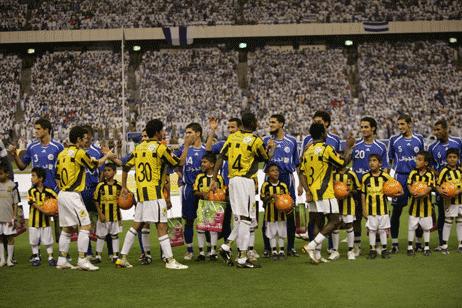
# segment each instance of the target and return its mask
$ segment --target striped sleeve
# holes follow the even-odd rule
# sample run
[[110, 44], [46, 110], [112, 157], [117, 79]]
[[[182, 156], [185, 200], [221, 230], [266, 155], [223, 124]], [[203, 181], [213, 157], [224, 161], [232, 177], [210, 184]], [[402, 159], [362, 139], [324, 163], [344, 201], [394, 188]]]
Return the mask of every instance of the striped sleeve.
[[261, 138], [259, 137], [257, 137], [255, 141], [253, 146], [254, 148], [254, 153], [255, 153], [258, 160], [261, 161], [267, 161], [269, 158], [268, 154], [264, 146], [264, 144]]
[[370, 174], [368, 173], [364, 175], [362, 179], [361, 192], [365, 194], [366, 194], [367, 191], [366, 184], [367, 181], [370, 176]]
[[193, 190], [195, 191], [199, 191], [199, 185], [201, 180], [203, 176], [202, 172], [201, 174], [197, 175], [194, 182], [193, 186]]
[[414, 170], [412, 170], [409, 175], [407, 181], [407, 185], [411, 185], [413, 182], [413, 176], [415, 175], [416, 171]]
[[260, 198], [263, 199], [267, 197], [267, 192], [268, 182], [264, 182], [262, 185], [260, 194]]
[[446, 175], [449, 171], [449, 169], [445, 167], [440, 173], [438, 177], [437, 184], [437, 186], [441, 186], [444, 181], [446, 177]]
[[101, 186], [105, 183], [101, 182], [100, 181], [97, 186], [94, 192], [93, 198], [95, 200], [93, 201], [100, 202], [100, 190]]
[[433, 172], [429, 171], [428, 170], [429, 184], [428, 182], [429, 187], [434, 188], [435, 186], [435, 177]]
[[34, 194], [34, 190], [36, 189], [32, 188], [28, 190], [28, 204], [31, 205], [36, 202]]
[[328, 159], [328, 162], [332, 165], [337, 168], [339, 168], [343, 166], [345, 162], [335, 151], [332, 146], [327, 146], [326, 150], [326, 154]]
[[132, 153], [130, 153], [123, 166], [123, 171], [128, 172], [135, 164], [135, 156], [132, 151]]
[[288, 194], [289, 193], [288, 186], [283, 182], [281, 182], [281, 186], [283, 187], [283, 192], [284, 194]]
[[80, 164], [84, 166], [88, 169], [92, 171], [97, 168], [97, 160], [92, 158], [83, 150], [79, 149], [76, 154], [76, 161]]
[[349, 170], [349, 173], [351, 176], [352, 177], [355, 190], [359, 190], [361, 187], [361, 183], [360, 183], [358, 178], [355, 172], [351, 170]]
[[224, 181], [223, 177], [220, 175], [217, 176], [218, 183], [220, 188], [223, 189], [225, 188]]
[[46, 188], [45, 190], [48, 196], [53, 197], [51, 198], [57, 199], [58, 196], [57, 195], [55, 191], [49, 188]]
[[160, 153], [162, 153], [162, 160], [166, 163], [171, 167], [176, 167], [179, 163], [179, 158], [172, 154], [171, 150], [166, 146], [162, 144], [158, 147], [164, 147], [164, 151]]

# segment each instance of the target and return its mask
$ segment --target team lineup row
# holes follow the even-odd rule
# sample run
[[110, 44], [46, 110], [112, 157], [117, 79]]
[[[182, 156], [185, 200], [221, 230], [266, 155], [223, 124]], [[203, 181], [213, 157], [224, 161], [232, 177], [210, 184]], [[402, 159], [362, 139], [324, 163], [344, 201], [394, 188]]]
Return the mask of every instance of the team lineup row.
[[[41, 202], [54, 193], [59, 205], [59, 224], [62, 229], [59, 241], [58, 268], [74, 268], [66, 259], [71, 235], [79, 225], [78, 242], [78, 267], [87, 270], [98, 270], [84, 255], [88, 254], [89, 233], [92, 228], [89, 212], [98, 212], [96, 253], [100, 256], [105, 235], [110, 235], [113, 252], [117, 257], [120, 216], [115, 196], [119, 193], [123, 196], [127, 195], [127, 176], [129, 169], [135, 167], [136, 192], [138, 201], [133, 225], [127, 233], [122, 249], [115, 263], [120, 267], [130, 267], [127, 256], [139, 232], [145, 248], [149, 248], [148, 224], [155, 223], [166, 267], [176, 269], [187, 268], [173, 258], [167, 230], [167, 210], [171, 203], [163, 194], [164, 187], [168, 192], [167, 175], [175, 169], [182, 175], [182, 214], [184, 221], [184, 239], [187, 249], [185, 260], [193, 258], [193, 231], [198, 199], [207, 199], [207, 193], [225, 185], [228, 189], [229, 202], [234, 218], [233, 229], [225, 220], [222, 235], [226, 239], [220, 250], [216, 249], [218, 233], [210, 232], [210, 256], [215, 259], [218, 252], [231, 265], [230, 244], [235, 241], [239, 250], [237, 267], [256, 268], [254, 247], [256, 221], [255, 184], [253, 179], [260, 161], [266, 162], [267, 179], [262, 187], [261, 195], [265, 208], [264, 230], [265, 254], [285, 255], [284, 239], [287, 238], [287, 255], [298, 256], [294, 246], [295, 221], [293, 212], [283, 213], [274, 207], [275, 195], [289, 193], [294, 200], [305, 191], [310, 211], [309, 236], [312, 241], [304, 247], [315, 264], [323, 260], [320, 255], [321, 245], [326, 236], [332, 235], [332, 246], [331, 260], [338, 258], [338, 229], [342, 220], [347, 231], [350, 260], [360, 253], [361, 215], [366, 216], [371, 248], [369, 258], [375, 257], [375, 236], [379, 233], [384, 257], [390, 256], [386, 247], [387, 231], [391, 226], [392, 252], [398, 252], [399, 217], [405, 205], [410, 204], [410, 222], [408, 254], [413, 254], [414, 231], [422, 229], [425, 244], [424, 251], [428, 256], [429, 228], [433, 209], [429, 195], [433, 187], [437, 189], [438, 223], [441, 249], [447, 253], [447, 242], [454, 216], [457, 222], [458, 238], [462, 233], [462, 212], [460, 204], [461, 172], [458, 166], [462, 144], [458, 138], [449, 137], [447, 123], [442, 121], [435, 122], [434, 133], [438, 139], [425, 153], [423, 139], [412, 131], [412, 123], [409, 117], [401, 115], [397, 121], [401, 133], [391, 138], [389, 148], [373, 137], [378, 125], [373, 118], [364, 117], [361, 122], [362, 140], [348, 140], [346, 149], [341, 149], [339, 139], [326, 131], [331, 122], [327, 112], [315, 112], [309, 136], [305, 138], [302, 156], [298, 153], [296, 141], [284, 132], [285, 118], [279, 114], [269, 117], [270, 135], [262, 139], [252, 133], [258, 127], [254, 114], [246, 113], [228, 121], [229, 136], [226, 141], [214, 143], [213, 132], [218, 123], [212, 119], [206, 145], [202, 145], [202, 128], [195, 122], [187, 126], [184, 146], [174, 152], [161, 141], [165, 138], [162, 121], [149, 120], [145, 131], [147, 140], [141, 142], [129, 156], [121, 160], [107, 149], [100, 149], [90, 143], [92, 135], [91, 129], [78, 126], [71, 129], [68, 147], [64, 148], [51, 139], [51, 123], [42, 119], [35, 124], [37, 142], [29, 146], [25, 154], [19, 157], [13, 146], [9, 149], [20, 169], [31, 163], [46, 170], [37, 169], [32, 173], [33, 191], [28, 193], [32, 211], [40, 211]], [[2, 264], [11, 264], [14, 231], [12, 217], [15, 217], [14, 194], [10, 193], [1, 217], [3, 237], [8, 237], [8, 260], [5, 261], [3, 247], [0, 255]], [[389, 161], [393, 163], [396, 178], [404, 188], [393, 196], [391, 222], [388, 216], [387, 200], [381, 188], [388, 178]], [[45, 219], [32, 219], [29, 223], [33, 255], [37, 258], [38, 243], [48, 244]], [[344, 181], [350, 187], [348, 198], [337, 201], [334, 194], [334, 176], [337, 181]], [[123, 166], [122, 184], [113, 181], [114, 164], [103, 165], [108, 160]], [[199, 259], [205, 259], [205, 233], [198, 232]], [[5, 191], [11, 191], [12, 183], [6, 180], [9, 173], [8, 167], [2, 167], [0, 182], [5, 184]], [[446, 182], [453, 182], [455, 186], [452, 199], [441, 187]], [[426, 188], [416, 193], [409, 189], [416, 182], [426, 182]], [[298, 167], [301, 186], [296, 189], [293, 175]], [[352, 160], [352, 170], [343, 168]], [[150, 263], [150, 254], [146, 252], [145, 262]]]

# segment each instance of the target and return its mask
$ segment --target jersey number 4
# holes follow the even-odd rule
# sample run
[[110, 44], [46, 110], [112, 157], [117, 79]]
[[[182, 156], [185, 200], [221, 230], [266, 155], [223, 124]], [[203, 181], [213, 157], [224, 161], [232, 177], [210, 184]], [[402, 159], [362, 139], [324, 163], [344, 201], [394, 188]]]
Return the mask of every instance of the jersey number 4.
[[236, 158], [232, 166], [233, 169], [237, 169], [239, 172], [242, 168], [241, 163], [241, 154], [239, 154]]

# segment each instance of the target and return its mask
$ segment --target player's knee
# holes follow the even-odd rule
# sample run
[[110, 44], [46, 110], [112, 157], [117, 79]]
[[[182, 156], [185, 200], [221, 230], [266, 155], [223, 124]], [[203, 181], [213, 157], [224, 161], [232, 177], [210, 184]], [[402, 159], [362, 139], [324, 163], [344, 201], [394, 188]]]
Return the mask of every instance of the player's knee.
[[105, 236], [97, 236], [97, 239], [101, 240], [105, 240]]
[[453, 218], [451, 217], [446, 217], [444, 221], [446, 225], [447, 224], [452, 224], [453, 222]]
[[82, 225], [80, 228], [81, 230], [90, 231], [92, 229], [92, 225], [90, 224], [86, 225]]
[[118, 234], [111, 234], [111, 238], [114, 240], [118, 239], [119, 238]]

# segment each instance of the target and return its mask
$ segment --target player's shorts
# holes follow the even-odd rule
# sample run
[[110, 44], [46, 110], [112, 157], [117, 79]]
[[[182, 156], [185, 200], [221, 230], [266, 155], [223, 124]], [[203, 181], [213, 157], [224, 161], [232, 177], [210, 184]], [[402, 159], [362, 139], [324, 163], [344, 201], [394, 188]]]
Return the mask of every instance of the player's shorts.
[[367, 219], [366, 226], [369, 230], [377, 231], [378, 230], [389, 229], [391, 226], [390, 222], [390, 218], [388, 214], [384, 215], [379, 215], [373, 216], [369, 215]]
[[275, 222], [266, 222], [266, 228], [265, 235], [270, 239], [272, 239], [278, 236], [281, 238], [286, 238], [287, 236], [287, 226], [286, 221], [279, 221]]
[[12, 235], [16, 234], [16, 230], [13, 223], [12, 227], [11, 225], [10, 227], [9, 224], [5, 222], [0, 222], [0, 235], [4, 235], [9, 236], [7, 235]]
[[433, 221], [431, 216], [429, 217], [421, 217], [409, 216], [408, 230], [411, 231], [415, 231], [418, 227], [418, 225], [420, 225], [424, 231], [429, 231], [432, 229], [433, 225]]
[[42, 244], [46, 246], [51, 245], [54, 243], [52, 235], [52, 232], [51, 227], [43, 227], [41, 228], [29, 227], [29, 241], [30, 245], [37, 245]]
[[407, 206], [409, 197], [410, 197], [410, 193], [407, 185], [408, 173], [396, 173], [395, 175], [395, 179], [400, 183], [403, 188], [403, 190], [404, 194], [398, 197], [392, 198], [392, 206], [398, 206], [403, 207]]
[[445, 217], [453, 217], [462, 216], [462, 205], [452, 204], [450, 205], [445, 205]]
[[98, 221], [96, 224], [96, 235], [101, 238], [106, 237], [108, 234], [115, 235], [119, 234], [121, 231], [121, 227], [117, 221], [115, 222], [102, 222]]
[[346, 224], [351, 223], [353, 223], [356, 218], [354, 215], [341, 215], [340, 218], [342, 222]]
[[180, 191], [181, 191], [182, 213], [182, 217], [186, 219], [194, 219], [198, 216], [197, 215], [198, 200], [196, 196], [194, 196], [194, 191], [192, 185], [191, 185], [186, 184], [181, 187]]
[[248, 178], [242, 177], [232, 177], [229, 182], [229, 192], [230, 202], [233, 214], [234, 215], [246, 217], [250, 219], [256, 219], [256, 211], [255, 188], [255, 184], [253, 180]]
[[167, 205], [165, 199], [156, 199], [158, 200], [153, 200], [141, 202], [138, 203], [135, 210], [134, 222], [161, 223], [167, 223]]
[[339, 212], [339, 206], [337, 201], [338, 200], [334, 198], [332, 199], [327, 199], [319, 200], [315, 201], [317, 212], [327, 214], [338, 214]]
[[68, 227], [80, 225], [82, 226], [91, 224], [90, 218], [82, 199], [80, 193], [76, 192], [60, 191], [58, 195], [59, 217], [59, 221], [60, 227]]

